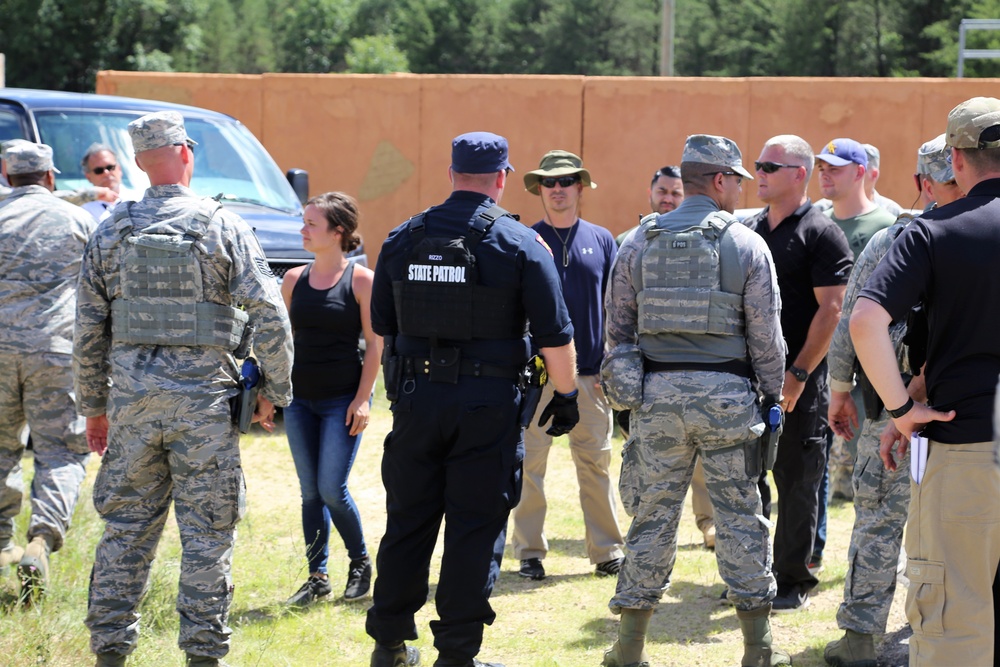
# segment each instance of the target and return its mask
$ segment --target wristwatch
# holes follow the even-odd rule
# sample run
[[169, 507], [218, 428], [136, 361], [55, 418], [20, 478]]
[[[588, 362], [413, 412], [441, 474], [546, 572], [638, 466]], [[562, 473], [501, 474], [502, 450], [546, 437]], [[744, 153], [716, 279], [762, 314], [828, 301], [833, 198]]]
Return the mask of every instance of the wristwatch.
[[804, 382], [809, 378], [809, 373], [805, 370], [792, 365], [788, 370], [799, 382]]
[[900, 418], [909, 412], [914, 407], [914, 401], [912, 397], [908, 397], [906, 403], [897, 409], [886, 409], [887, 413], [893, 418]]

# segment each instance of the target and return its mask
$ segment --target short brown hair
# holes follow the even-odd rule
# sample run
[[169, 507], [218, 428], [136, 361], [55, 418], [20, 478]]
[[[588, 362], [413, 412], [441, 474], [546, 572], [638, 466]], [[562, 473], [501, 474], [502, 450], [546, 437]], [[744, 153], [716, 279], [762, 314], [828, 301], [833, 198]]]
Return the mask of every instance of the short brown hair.
[[342, 192], [329, 192], [310, 198], [306, 205], [313, 205], [322, 212], [328, 223], [328, 229], [333, 230], [338, 228], [342, 230], [341, 248], [345, 252], [349, 252], [359, 247], [362, 241], [361, 237], [357, 233], [359, 213], [357, 201], [353, 197]]
[[18, 174], [8, 174], [8, 178], [9, 182], [12, 187], [21, 187], [29, 185], [46, 185], [45, 179], [49, 171], [34, 172]]

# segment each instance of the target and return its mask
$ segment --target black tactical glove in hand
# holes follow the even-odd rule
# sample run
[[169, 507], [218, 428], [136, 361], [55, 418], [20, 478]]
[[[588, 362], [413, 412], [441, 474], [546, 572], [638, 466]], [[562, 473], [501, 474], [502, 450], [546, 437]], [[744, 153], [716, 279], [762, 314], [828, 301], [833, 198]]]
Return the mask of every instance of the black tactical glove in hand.
[[570, 394], [565, 395], [555, 392], [551, 400], [544, 409], [538, 421], [538, 426], [542, 427], [552, 416], [552, 423], [546, 431], [549, 436], [557, 436], [565, 434], [572, 430], [579, 421], [579, 414], [577, 398], [579, 390], [575, 390]]

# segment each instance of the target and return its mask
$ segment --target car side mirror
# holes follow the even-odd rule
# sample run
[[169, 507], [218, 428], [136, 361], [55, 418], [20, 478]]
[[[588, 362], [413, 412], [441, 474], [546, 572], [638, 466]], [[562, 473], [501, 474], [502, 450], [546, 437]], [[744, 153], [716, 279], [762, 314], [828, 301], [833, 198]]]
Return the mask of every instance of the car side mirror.
[[309, 176], [307, 170], [294, 168], [287, 171], [286, 177], [296, 194], [301, 204], [305, 205], [309, 198]]

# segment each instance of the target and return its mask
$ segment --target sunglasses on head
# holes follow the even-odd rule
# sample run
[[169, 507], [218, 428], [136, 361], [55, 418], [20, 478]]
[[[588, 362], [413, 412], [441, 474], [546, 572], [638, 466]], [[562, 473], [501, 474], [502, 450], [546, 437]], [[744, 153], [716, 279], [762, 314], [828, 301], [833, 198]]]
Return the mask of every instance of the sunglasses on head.
[[541, 185], [546, 188], [554, 188], [558, 184], [560, 187], [567, 188], [580, 181], [580, 176], [563, 176], [561, 177], [545, 177], [540, 180]]
[[767, 161], [763, 162], [759, 161], [755, 161], [755, 167], [757, 171], [760, 171], [766, 174], [771, 174], [776, 172], [782, 168], [799, 168], [799, 165], [786, 164]]
[[115, 171], [117, 167], [117, 164], [113, 164], [100, 167], [96, 167], [91, 170], [94, 175], [102, 175], [106, 171], [110, 173]]

